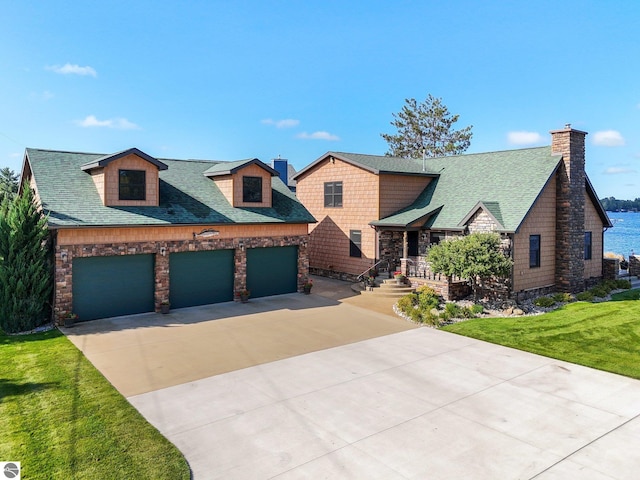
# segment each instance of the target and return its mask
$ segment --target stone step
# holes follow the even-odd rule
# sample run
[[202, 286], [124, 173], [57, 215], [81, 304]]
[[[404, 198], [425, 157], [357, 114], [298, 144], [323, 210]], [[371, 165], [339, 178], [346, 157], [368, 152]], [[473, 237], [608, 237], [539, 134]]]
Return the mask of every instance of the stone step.
[[396, 298], [400, 298], [414, 291], [410, 288], [406, 290], [391, 289], [387, 290], [376, 288], [372, 290], [366, 290], [359, 292], [363, 295], [381, 297]]

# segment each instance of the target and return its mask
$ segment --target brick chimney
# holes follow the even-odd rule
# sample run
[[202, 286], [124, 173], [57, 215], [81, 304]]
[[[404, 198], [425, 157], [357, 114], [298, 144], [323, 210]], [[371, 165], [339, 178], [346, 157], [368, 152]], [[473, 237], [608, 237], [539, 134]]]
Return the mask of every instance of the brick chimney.
[[552, 139], [552, 154], [562, 154], [562, 162], [557, 174], [556, 219], [556, 262], [555, 281], [557, 290], [574, 293], [584, 290], [584, 242], [585, 220], [585, 139], [587, 132], [572, 129], [570, 124], [566, 124], [564, 129], [551, 131]]

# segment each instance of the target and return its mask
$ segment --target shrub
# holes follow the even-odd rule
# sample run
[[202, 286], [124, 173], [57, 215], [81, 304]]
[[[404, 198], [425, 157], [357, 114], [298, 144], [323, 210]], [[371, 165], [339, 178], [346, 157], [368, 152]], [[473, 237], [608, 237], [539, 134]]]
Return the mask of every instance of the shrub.
[[440, 312], [439, 317], [441, 321], [446, 322], [450, 320], [451, 319], [451, 315], [447, 310], [443, 310], [445, 311]]
[[585, 301], [590, 302], [594, 300], [594, 294], [589, 291], [584, 291], [586, 292], [581, 292], [576, 295], [576, 299], [579, 301]]
[[424, 285], [417, 288], [416, 293], [418, 294], [419, 300], [418, 300], [420, 308], [424, 310], [430, 310], [433, 308], [437, 308], [440, 302], [439, 296], [435, 290], [425, 285]]
[[430, 311], [423, 312], [422, 315], [422, 321], [427, 324], [438, 327], [441, 323], [438, 314], [433, 312], [434, 311], [428, 310]]
[[557, 302], [553, 299], [555, 298], [548, 297], [542, 296], [544, 297], [539, 297], [537, 298], [533, 301], [534, 305], [541, 307], [547, 308], [550, 307], [556, 303]]
[[473, 306], [472, 304], [471, 310], [475, 315], [482, 314], [484, 311], [484, 307], [480, 304], [474, 304]]
[[568, 303], [574, 300], [571, 294], [566, 292], [561, 292], [554, 294], [552, 297], [555, 302], [560, 303]]
[[445, 304], [445, 312], [449, 313], [450, 318], [461, 318], [462, 312], [462, 310], [460, 306], [455, 303], [450, 302]]
[[417, 323], [422, 323], [423, 320], [422, 315], [419, 309], [413, 308], [412, 309], [409, 313], [409, 318], [410, 316], [411, 320]]
[[597, 285], [589, 290], [590, 293], [595, 297], [606, 297], [610, 292], [610, 290], [605, 286], [601, 285]]
[[467, 307], [463, 307], [461, 310], [461, 316], [464, 318], [474, 318], [475, 316], [471, 308]]
[[413, 294], [409, 294], [400, 298], [397, 303], [399, 310], [408, 315], [410, 315], [411, 311], [416, 310], [414, 308], [418, 301], [417, 295]]
[[615, 281], [616, 287], [616, 289], [630, 289], [631, 287], [631, 283], [629, 280], [623, 279], [619, 279]]
[[420, 309], [424, 311], [429, 311], [434, 308], [437, 308], [439, 304], [439, 298], [424, 294], [420, 294], [418, 298], [418, 304]]

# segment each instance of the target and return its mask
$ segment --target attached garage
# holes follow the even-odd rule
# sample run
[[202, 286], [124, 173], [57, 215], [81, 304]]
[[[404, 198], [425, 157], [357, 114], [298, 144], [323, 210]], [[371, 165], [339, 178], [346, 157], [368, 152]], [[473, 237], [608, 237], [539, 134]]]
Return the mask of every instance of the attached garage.
[[298, 246], [293, 246], [281, 247], [253, 248], [247, 250], [247, 287], [253, 298], [297, 292], [298, 254]]
[[223, 250], [172, 253], [169, 258], [169, 275], [170, 303], [172, 308], [180, 308], [224, 302], [233, 300], [234, 288], [234, 251], [229, 249]]
[[74, 258], [72, 267], [73, 283], [73, 312], [78, 315], [80, 321], [142, 313], [154, 311], [154, 255], [150, 254], [133, 255], [88, 257]]

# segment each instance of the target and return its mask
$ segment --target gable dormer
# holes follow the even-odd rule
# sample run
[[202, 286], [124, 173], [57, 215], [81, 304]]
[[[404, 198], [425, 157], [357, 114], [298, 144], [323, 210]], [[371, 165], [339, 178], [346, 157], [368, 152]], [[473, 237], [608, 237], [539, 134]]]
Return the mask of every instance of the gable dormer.
[[104, 205], [109, 206], [159, 206], [159, 171], [168, 169], [167, 165], [135, 148], [131, 148], [122, 152], [101, 157], [91, 162], [82, 165], [81, 169], [90, 174]]
[[479, 201], [459, 223], [458, 227], [467, 227], [470, 233], [479, 232], [485, 232], [485, 233], [504, 230], [501, 210], [499, 202], [487, 201]]
[[204, 175], [214, 181], [225, 197], [233, 207], [272, 207], [272, 177], [278, 176], [277, 171], [257, 159], [249, 159], [233, 162], [221, 162], [204, 171]]

